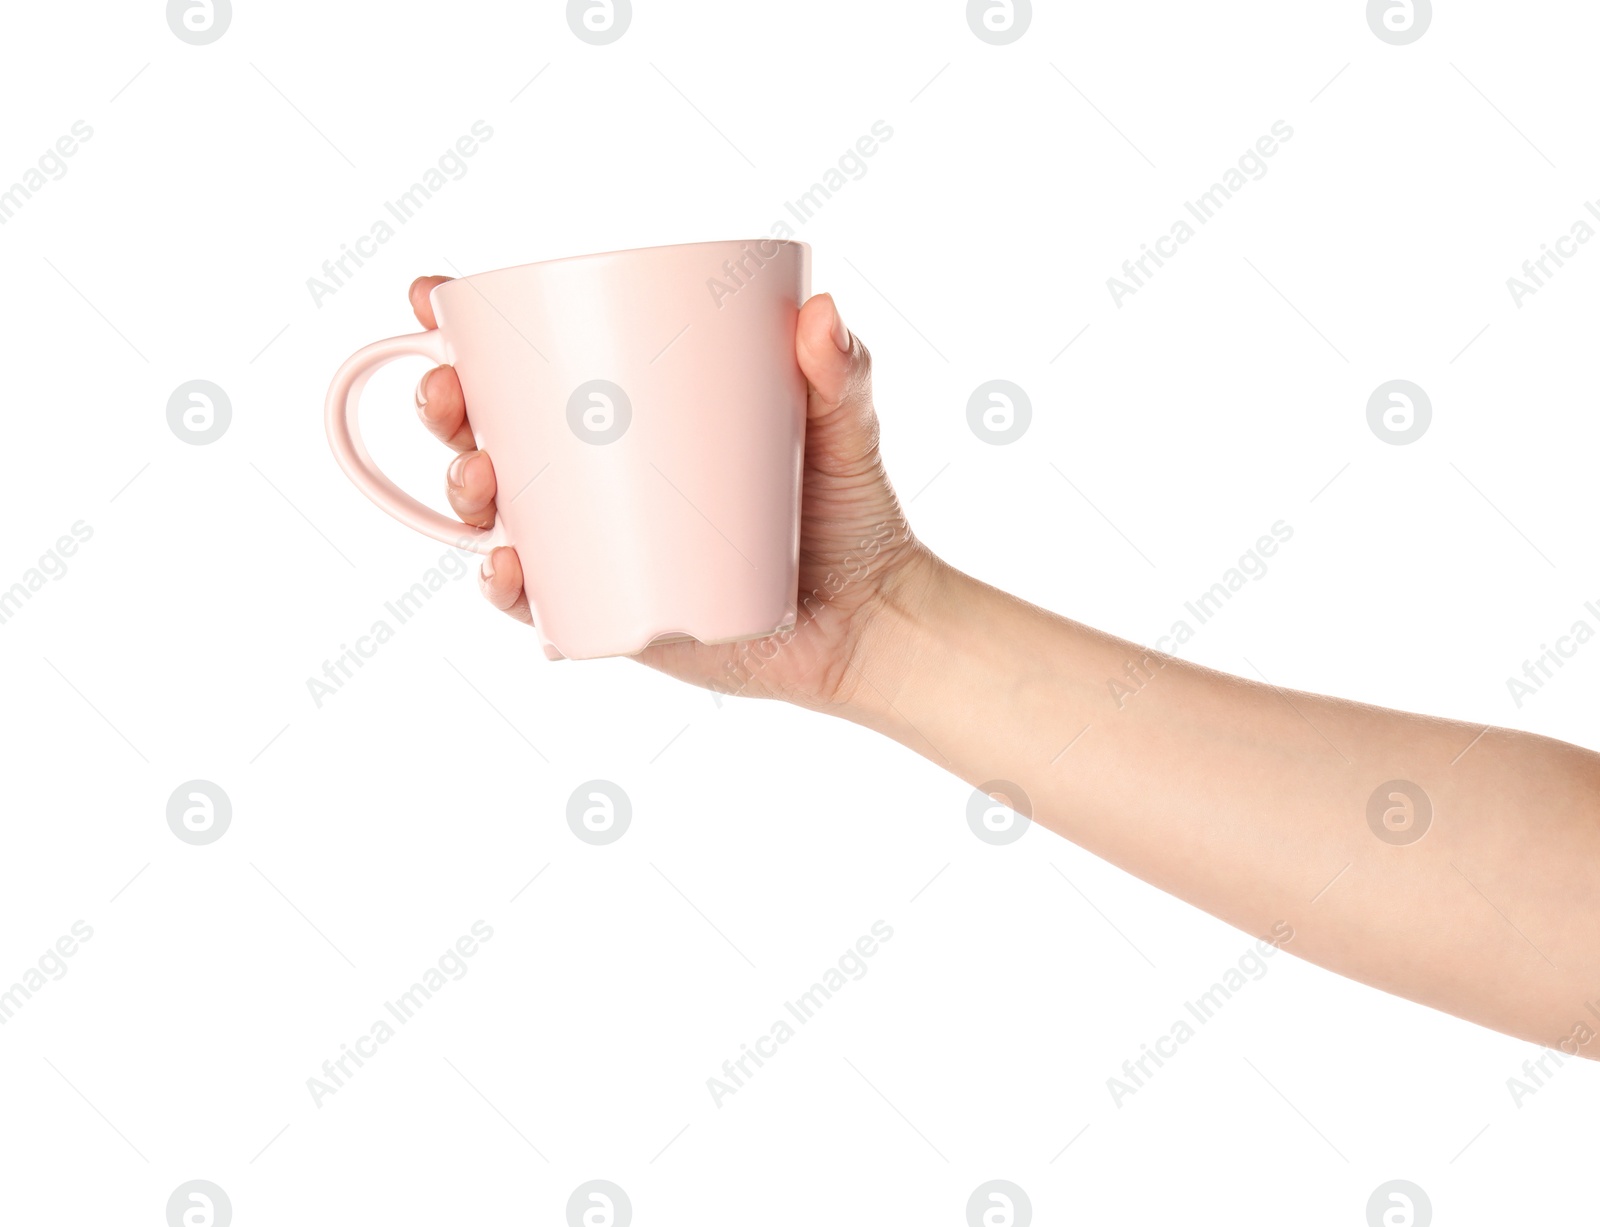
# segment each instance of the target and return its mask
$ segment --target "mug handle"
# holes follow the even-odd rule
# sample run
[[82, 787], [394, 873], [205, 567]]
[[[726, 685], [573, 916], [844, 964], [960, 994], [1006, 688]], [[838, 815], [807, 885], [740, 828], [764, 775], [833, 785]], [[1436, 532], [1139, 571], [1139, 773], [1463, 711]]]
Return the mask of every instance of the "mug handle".
[[339, 466], [358, 489], [390, 516], [423, 534], [446, 544], [484, 554], [505, 543], [498, 523], [485, 530], [446, 517], [400, 489], [374, 464], [359, 434], [358, 415], [362, 391], [371, 375], [392, 361], [405, 356], [420, 355], [440, 366], [449, 360], [440, 331], [435, 329], [378, 341], [358, 350], [341, 365], [330, 387], [326, 403], [325, 422], [329, 442]]

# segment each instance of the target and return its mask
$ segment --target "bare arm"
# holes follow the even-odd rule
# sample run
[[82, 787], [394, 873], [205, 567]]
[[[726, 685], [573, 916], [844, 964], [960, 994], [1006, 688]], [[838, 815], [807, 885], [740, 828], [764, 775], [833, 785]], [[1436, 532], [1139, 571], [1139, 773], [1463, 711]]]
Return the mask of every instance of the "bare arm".
[[[737, 695], [783, 699], [879, 730], [975, 785], [1003, 793], [1033, 819], [1128, 871], [1261, 938], [1293, 928], [1292, 952], [1350, 977], [1531, 1041], [1600, 1057], [1600, 940], [1600, 755], [1552, 740], [1277, 689], [1170, 659], [1027, 604], [944, 565], [917, 541], [907, 525], [879, 457], [868, 353], [822, 294], [800, 312], [796, 354], [810, 385], [800, 552], [800, 619], [795, 631], [748, 644], [657, 644], [639, 659], [687, 681]], [[417, 401], [424, 424], [458, 453], [447, 484], [451, 504], [466, 523], [492, 523], [496, 488], [490, 459], [475, 451], [459, 382], [447, 366], [425, 376]], [[532, 619], [515, 550], [496, 549], [481, 583], [489, 602], [524, 622]], [[413, 285], [412, 302], [424, 327], [433, 327], [428, 278]], [[1119, 703], [1110, 681], [1138, 692]]]
[[[892, 737], [979, 787], [1001, 779], [1019, 787], [1034, 820], [1151, 883], [1258, 937], [1285, 921], [1295, 930], [1292, 951], [1333, 971], [1525, 1039], [1589, 1056], [1600, 1055], [1600, 1013], [1600, 915], [1600, 754], [1534, 735], [1414, 715], [1249, 682], [1155, 653], [1041, 610], [930, 559], [893, 592], [890, 615], [869, 632], [847, 716]], [[1110, 681], [1147, 680], [1119, 704]]]

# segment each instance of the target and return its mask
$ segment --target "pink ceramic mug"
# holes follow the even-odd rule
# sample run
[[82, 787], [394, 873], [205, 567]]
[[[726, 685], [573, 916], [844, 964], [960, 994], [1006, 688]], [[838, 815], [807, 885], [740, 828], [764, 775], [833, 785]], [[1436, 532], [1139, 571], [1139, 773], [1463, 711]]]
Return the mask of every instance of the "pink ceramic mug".
[[[441, 284], [430, 294], [438, 329], [376, 342], [350, 356], [335, 376], [326, 403], [327, 431], [336, 459], [358, 488], [390, 515], [430, 537], [482, 553], [506, 544], [518, 550], [535, 623], [548, 658], [588, 658], [636, 653], [656, 640], [689, 637], [711, 644], [763, 637], [794, 625], [806, 386], [795, 356], [797, 310], [809, 293], [809, 246], [768, 239], [701, 243], [580, 256], [473, 275]], [[410, 354], [455, 366], [478, 446], [492, 457], [497, 481], [497, 520], [491, 529], [470, 528], [418, 502], [376, 469], [356, 427], [361, 389], [375, 369]]]

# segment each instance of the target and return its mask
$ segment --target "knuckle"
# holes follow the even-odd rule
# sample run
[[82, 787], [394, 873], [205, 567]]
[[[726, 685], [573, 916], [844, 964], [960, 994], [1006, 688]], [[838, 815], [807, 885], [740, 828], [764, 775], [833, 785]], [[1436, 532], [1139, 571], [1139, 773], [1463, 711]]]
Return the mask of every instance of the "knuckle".
[[847, 395], [854, 399], [870, 401], [872, 388], [872, 357], [870, 352], [860, 340], [853, 338], [853, 343], [856, 348], [856, 360], [848, 382], [848, 390]]

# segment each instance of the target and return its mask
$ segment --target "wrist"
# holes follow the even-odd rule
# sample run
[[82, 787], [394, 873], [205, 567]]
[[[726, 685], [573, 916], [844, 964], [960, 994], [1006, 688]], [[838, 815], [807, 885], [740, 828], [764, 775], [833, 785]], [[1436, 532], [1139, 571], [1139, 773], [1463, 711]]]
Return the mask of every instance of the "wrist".
[[838, 715], [904, 742], [911, 729], [901, 706], [916, 672], [925, 662], [946, 656], [950, 646], [961, 642], [958, 626], [975, 594], [971, 590], [982, 586], [913, 540], [906, 554], [884, 578], [854, 644], [847, 664], [848, 688], [842, 688], [844, 703]]
[[918, 546], [918, 553], [883, 591], [878, 614], [865, 624], [848, 672], [853, 682], [843, 716], [895, 740], [969, 782], [1031, 777], [1041, 765], [1053, 764], [1064, 747], [1080, 736], [1106, 698], [1104, 679], [1115, 675], [1131, 646], [1032, 605], [961, 572]]

